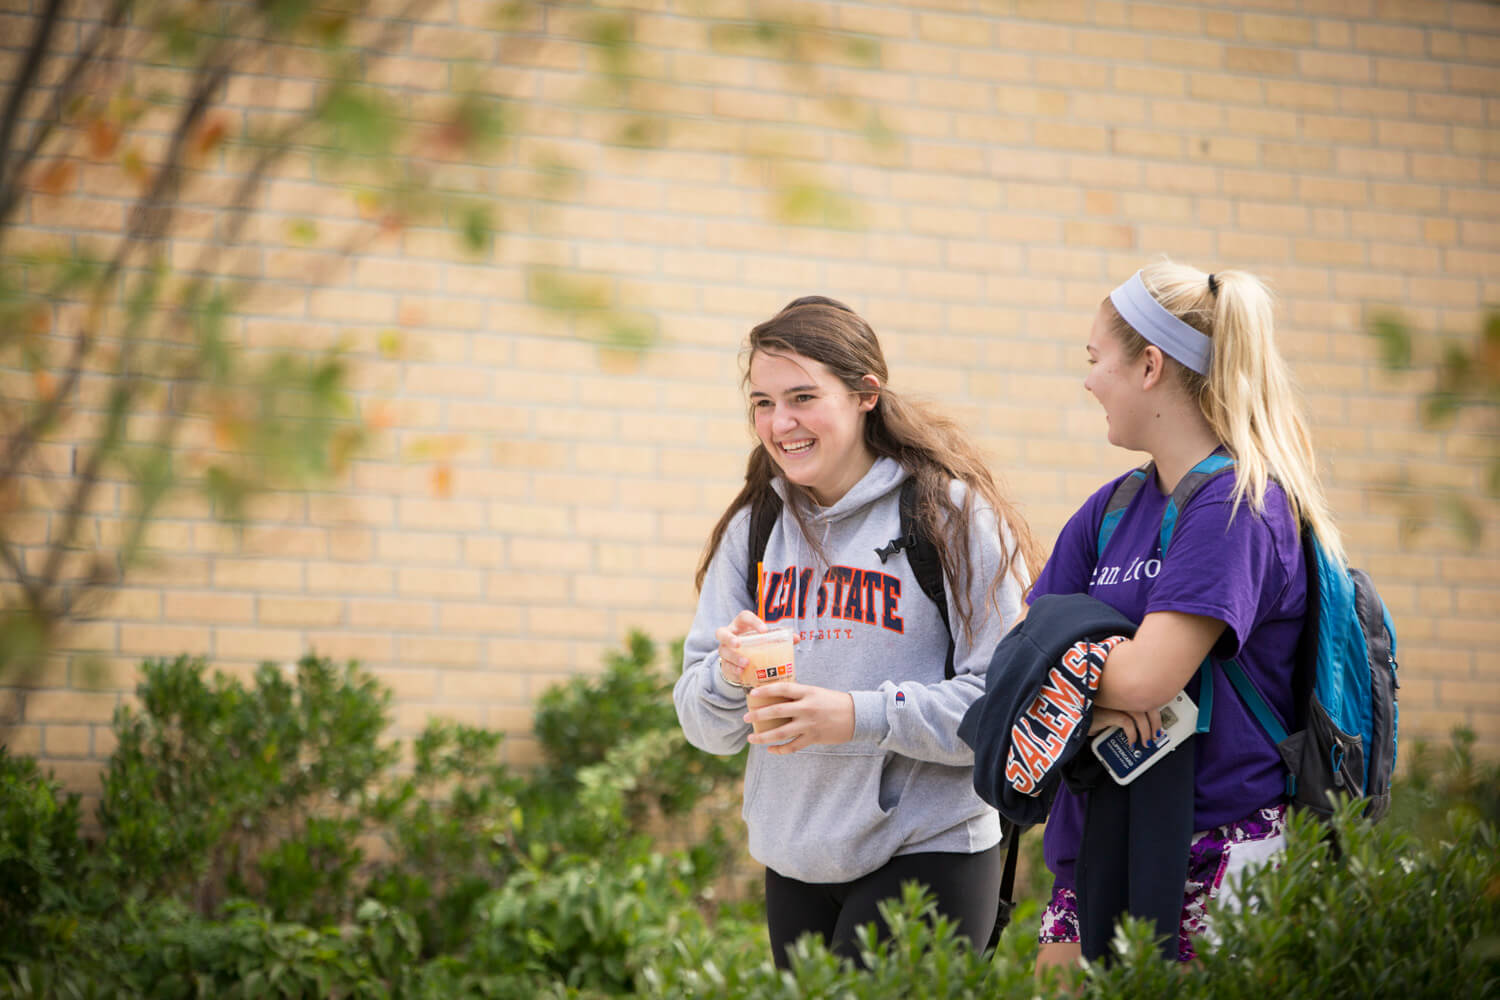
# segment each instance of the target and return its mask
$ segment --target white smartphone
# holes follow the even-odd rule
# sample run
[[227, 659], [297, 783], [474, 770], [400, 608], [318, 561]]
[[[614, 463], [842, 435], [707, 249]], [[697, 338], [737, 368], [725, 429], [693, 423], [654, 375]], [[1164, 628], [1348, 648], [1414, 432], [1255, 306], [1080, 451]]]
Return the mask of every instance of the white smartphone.
[[1127, 785], [1188, 739], [1195, 732], [1198, 713], [1195, 705], [1185, 693], [1180, 693], [1160, 710], [1162, 728], [1167, 735], [1156, 739], [1154, 746], [1133, 744], [1122, 728], [1115, 727], [1098, 734], [1091, 742], [1091, 748], [1117, 784]]

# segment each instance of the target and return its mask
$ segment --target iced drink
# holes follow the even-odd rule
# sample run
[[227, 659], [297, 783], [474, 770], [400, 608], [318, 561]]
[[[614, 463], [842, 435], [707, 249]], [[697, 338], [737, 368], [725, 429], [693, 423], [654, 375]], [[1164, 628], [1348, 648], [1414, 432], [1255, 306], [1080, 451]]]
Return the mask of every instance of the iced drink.
[[[789, 700], [785, 698], [759, 695], [753, 688], [783, 680], [795, 680], [794, 646], [792, 629], [774, 628], [762, 633], [754, 633], [740, 636], [740, 647], [748, 659], [741, 676], [742, 683], [753, 687], [747, 694], [747, 705], [751, 710]], [[753, 723], [753, 730], [758, 733], [783, 725], [783, 720]]]

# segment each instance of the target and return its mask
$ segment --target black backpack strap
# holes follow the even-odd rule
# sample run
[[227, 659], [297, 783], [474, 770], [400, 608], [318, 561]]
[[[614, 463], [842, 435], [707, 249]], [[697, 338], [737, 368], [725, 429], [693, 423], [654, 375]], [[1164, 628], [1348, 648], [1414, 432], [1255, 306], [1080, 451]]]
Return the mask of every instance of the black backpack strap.
[[[945, 664], [945, 680], [955, 677], [954, 663], [955, 646], [946, 597], [944, 571], [938, 551], [932, 541], [915, 530], [916, 494], [916, 478], [908, 478], [902, 485], [900, 497], [900, 538], [894, 540], [883, 550], [878, 549], [877, 554], [905, 549], [910, 567], [922, 591], [935, 605], [948, 633], [948, 643]], [[881, 555], [882, 563], [887, 555]]]
[[997, 948], [1002, 934], [1010, 922], [1015, 905], [1015, 882], [1019, 852], [1019, 845], [1022, 829], [1001, 815], [1002, 840], [1006, 846], [1006, 856], [998, 900], [996, 920], [986, 947], [992, 951]]
[[759, 583], [758, 568], [763, 560], [770, 535], [780, 515], [782, 507], [782, 500], [775, 492], [767, 490], [760, 499], [752, 501], [749, 532], [749, 559], [746, 570], [746, 588], [752, 608], [756, 606], [759, 598], [758, 589]]
[[1293, 697], [1293, 718], [1289, 720], [1291, 731], [1296, 732], [1307, 728], [1306, 708], [1312, 696], [1316, 680], [1318, 649], [1318, 631], [1316, 627], [1321, 611], [1321, 576], [1315, 541], [1310, 525], [1303, 523], [1301, 530], [1300, 541], [1306, 575], [1306, 602], [1302, 628], [1295, 655], [1292, 681]]

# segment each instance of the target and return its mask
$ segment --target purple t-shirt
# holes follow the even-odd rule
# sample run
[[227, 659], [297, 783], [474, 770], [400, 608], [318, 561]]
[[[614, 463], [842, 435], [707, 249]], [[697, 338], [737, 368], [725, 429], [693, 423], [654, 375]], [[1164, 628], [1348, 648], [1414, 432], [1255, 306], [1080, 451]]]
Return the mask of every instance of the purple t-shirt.
[[[1159, 530], [1168, 499], [1154, 476], [1135, 494], [1102, 555], [1096, 559], [1098, 527], [1119, 478], [1097, 491], [1067, 522], [1030, 596], [1087, 592], [1138, 623], [1151, 611], [1178, 611], [1215, 618], [1227, 626], [1210, 654], [1216, 659], [1236, 659], [1283, 723], [1292, 715], [1291, 678], [1306, 603], [1306, 578], [1297, 526], [1281, 487], [1269, 484], [1262, 518], [1243, 503], [1231, 519], [1234, 473], [1216, 476], [1201, 488], [1177, 519], [1166, 560], [1159, 559]], [[1285, 773], [1277, 750], [1220, 671], [1216, 671], [1211, 730], [1196, 735], [1195, 830], [1210, 829], [1242, 818], [1285, 797]], [[1059, 886], [1074, 887], [1074, 865], [1083, 825], [1083, 800], [1063, 786], [1055, 801], [1044, 832], [1045, 859]], [[1197, 674], [1186, 688], [1197, 702]]]

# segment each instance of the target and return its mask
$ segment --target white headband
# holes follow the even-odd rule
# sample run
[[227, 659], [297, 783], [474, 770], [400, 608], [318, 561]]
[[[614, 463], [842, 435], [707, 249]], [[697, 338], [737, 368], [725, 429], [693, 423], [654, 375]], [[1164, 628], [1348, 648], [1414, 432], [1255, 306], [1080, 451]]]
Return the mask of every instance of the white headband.
[[1136, 332], [1177, 361], [1199, 374], [1207, 374], [1212, 354], [1212, 340], [1171, 313], [1154, 298], [1144, 284], [1138, 270], [1133, 276], [1110, 293], [1110, 299], [1121, 316]]

